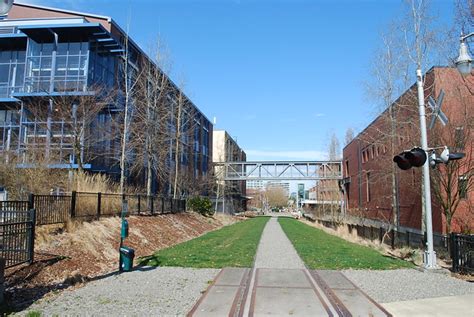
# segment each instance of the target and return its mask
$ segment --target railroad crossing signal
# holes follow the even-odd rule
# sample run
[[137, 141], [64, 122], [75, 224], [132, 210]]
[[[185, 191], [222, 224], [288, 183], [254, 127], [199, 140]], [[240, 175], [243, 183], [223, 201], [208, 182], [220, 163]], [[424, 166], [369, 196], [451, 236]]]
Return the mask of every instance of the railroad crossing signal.
[[394, 162], [397, 163], [398, 167], [403, 170], [407, 170], [413, 167], [421, 167], [426, 162], [427, 158], [426, 152], [422, 148], [416, 147], [408, 151], [405, 151], [395, 156], [393, 159]]
[[429, 130], [433, 128], [437, 117], [440, 121], [445, 127], [447, 125], [448, 119], [446, 115], [442, 112], [441, 107], [444, 98], [444, 94], [445, 94], [443, 90], [441, 90], [437, 100], [436, 102], [432, 96], [429, 97], [428, 104], [429, 106], [432, 110], [432, 116], [431, 121], [429, 126]]

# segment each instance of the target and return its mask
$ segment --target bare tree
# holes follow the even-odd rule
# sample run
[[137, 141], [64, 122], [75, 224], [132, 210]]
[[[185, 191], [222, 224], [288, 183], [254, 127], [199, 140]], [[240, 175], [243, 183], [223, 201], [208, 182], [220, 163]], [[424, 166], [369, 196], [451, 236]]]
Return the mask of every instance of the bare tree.
[[354, 132], [353, 128], [350, 127], [346, 129], [345, 137], [344, 142], [344, 146], [348, 145], [354, 138]]
[[282, 187], [267, 187], [265, 191], [265, 196], [270, 206], [279, 208], [284, 207], [286, 207], [288, 203], [288, 197], [285, 191]]
[[341, 155], [340, 148], [340, 144], [338, 139], [335, 133], [334, 132], [331, 136], [330, 142], [328, 148], [328, 156], [329, 160], [339, 160]]

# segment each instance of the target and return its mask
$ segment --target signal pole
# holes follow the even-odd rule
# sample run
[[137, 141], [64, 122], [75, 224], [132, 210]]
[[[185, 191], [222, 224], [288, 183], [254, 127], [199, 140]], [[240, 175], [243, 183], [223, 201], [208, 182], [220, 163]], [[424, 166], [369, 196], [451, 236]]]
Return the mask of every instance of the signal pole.
[[[425, 209], [427, 238], [427, 249], [424, 255], [424, 265], [426, 269], [432, 269], [436, 268], [436, 254], [433, 247], [432, 215], [431, 200], [430, 178], [429, 171], [429, 160], [427, 159], [424, 164], [422, 169], [423, 175], [423, 201]], [[428, 149], [425, 108], [422, 72], [420, 68], [417, 68], [416, 72], [417, 78], [417, 85], [419, 109], [421, 139], [421, 146], [428, 157]]]

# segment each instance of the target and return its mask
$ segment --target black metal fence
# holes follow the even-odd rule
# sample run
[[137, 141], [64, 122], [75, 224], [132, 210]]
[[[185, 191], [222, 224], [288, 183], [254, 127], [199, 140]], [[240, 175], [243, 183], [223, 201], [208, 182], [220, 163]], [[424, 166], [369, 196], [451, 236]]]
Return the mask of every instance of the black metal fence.
[[[426, 242], [426, 238], [424, 234], [413, 232], [406, 230], [404, 231], [391, 229], [382, 227], [368, 226], [357, 224], [344, 224], [336, 223], [332, 221], [316, 219], [312, 219], [310, 220], [315, 221], [326, 227], [335, 229], [340, 225], [346, 225], [350, 233], [354, 233], [359, 237], [374, 241], [378, 241], [394, 248], [408, 247], [415, 248], [423, 248]], [[433, 240], [434, 248], [439, 252], [449, 252], [449, 238], [450, 237], [438, 234], [433, 234]]]
[[470, 274], [474, 273], [474, 235], [465, 235], [452, 233], [451, 236], [451, 248], [452, 270], [455, 272], [469, 273]]
[[26, 211], [33, 208], [36, 210], [36, 224], [41, 225], [65, 223], [71, 219], [82, 219], [87, 220], [96, 219], [109, 216], [117, 216], [121, 214], [123, 199], [128, 201], [128, 215], [155, 214], [169, 214], [182, 212], [186, 210], [186, 201], [183, 199], [175, 199], [158, 196], [149, 196], [141, 194], [125, 194], [78, 192], [73, 191], [73, 193], [61, 195], [35, 195], [31, 194], [28, 201], [0, 201], [0, 211]]
[[32, 262], [34, 257], [34, 246], [35, 224], [35, 209], [25, 210], [7, 210], [11, 205], [2, 202], [1, 207], [5, 209], [0, 210], [0, 256], [6, 260], [6, 268], [27, 262]]

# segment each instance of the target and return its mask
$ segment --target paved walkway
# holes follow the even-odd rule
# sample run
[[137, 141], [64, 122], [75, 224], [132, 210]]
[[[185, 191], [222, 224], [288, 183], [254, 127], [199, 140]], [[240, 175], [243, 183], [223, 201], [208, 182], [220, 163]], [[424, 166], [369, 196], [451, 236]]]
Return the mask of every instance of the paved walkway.
[[370, 298], [338, 271], [308, 271], [274, 216], [265, 227], [258, 249], [253, 269], [226, 268], [222, 270], [208, 289], [187, 316], [264, 316], [268, 315], [283, 316], [391, 316], [387, 311]]

